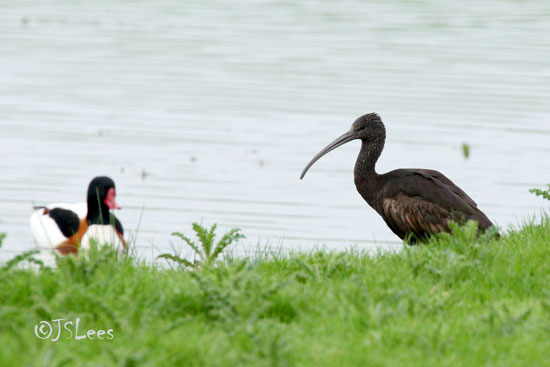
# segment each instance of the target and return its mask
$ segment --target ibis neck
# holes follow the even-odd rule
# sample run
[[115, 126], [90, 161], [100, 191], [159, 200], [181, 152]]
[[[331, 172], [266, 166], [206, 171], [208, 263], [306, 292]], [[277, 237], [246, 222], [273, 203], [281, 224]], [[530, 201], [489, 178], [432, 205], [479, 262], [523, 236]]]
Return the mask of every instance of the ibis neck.
[[377, 176], [375, 169], [376, 163], [382, 152], [384, 145], [384, 139], [382, 137], [372, 140], [362, 140], [362, 144], [361, 149], [356, 162], [354, 171], [355, 179], [356, 183], [361, 182], [368, 180]]

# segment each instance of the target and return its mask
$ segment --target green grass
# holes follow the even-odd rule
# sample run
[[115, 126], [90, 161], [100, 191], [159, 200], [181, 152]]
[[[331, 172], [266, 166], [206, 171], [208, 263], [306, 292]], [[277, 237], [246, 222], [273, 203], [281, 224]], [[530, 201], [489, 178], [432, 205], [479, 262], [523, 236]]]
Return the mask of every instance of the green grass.
[[[243, 260], [235, 259], [192, 270], [162, 269], [151, 267], [130, 258], [118, 259], [106, 250], [90, 253], [90, 259], [68, 257], [62, 259], [57, 269], [36, 271], [12, 267], [0, 270], [0, 361], [5, 366], [345, 366], [550, 366], [550, 219], [544, 217], [541, 224], [529, 224], [496, 240], [476, 239], [474, 227], [457, 229], [455, 236], [442, 236], [427, 245], [406, 248], [400, 253], [369, 256], [360, 252], [331, 253], [321, 252]], [[40, 340], [34, 334], [34, 324], [55, 318], [80, 319], [84, 329], [114, 329], [114, 340]]]

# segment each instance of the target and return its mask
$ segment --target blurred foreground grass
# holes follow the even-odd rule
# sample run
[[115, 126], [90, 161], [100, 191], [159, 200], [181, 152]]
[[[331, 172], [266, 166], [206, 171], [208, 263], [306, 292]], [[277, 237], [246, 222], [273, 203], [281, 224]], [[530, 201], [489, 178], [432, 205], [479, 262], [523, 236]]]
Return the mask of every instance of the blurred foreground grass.
[[[455, 236], [443, 235], [424, 246], [406, 247], [400, 253], [371, 256], [360, 252], [329, 253], [323, 252], [301, 253], [253, 259], [225, 259], [211, 266], [189, 270], [161, 268], [144, 264], [132, 258], [120, 259], [107, 249], [92, 252], [89, 259], [69, 257], [61, 259], [56, 269], [31, 270], [14, 267], [0, 269], [0, 361], [5, 366], [366, 366], [550, 366], [550, 219], [545, 217], [495, 240], [477, 239], [471, 226], [455, 229]], [[79, 336], [89, 331], [112, 329], [113, 339], [76, 339], [64, 329], [58, 342], [50, 339], [41, 340], [35, 334], [35, 324], [60, 318], [74, 322], [80, 318]]]

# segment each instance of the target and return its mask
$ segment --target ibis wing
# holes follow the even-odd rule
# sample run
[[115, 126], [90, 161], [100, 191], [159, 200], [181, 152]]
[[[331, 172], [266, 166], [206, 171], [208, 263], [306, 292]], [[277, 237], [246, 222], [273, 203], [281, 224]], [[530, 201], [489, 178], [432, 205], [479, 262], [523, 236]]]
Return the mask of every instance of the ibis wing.
[[473, 200], [450, 180], [442, 174], [436, 171], [415, 169], [400, 169], [388, 173], [383, 189], [385, 198], [395, 198], [398, 194], [402, 193], [411, 198], [418, 197], [423, 199], [427, 202], [438, 206], [450, 212], [459, 212], [466, 216], [472, 216], [479, 212], [477, 206]]
[[[473, 220], [478, 222], [479, 228], [483, 230], [494, 226], [487, 216], [479, 209], [473, 199], [466, 194], [466, 193], [440, 172], [432, 170], [418, 170], [416, 174], [428, 179], [441, 189], [436, 191], [440, 192], [439, 198], [443, 195], [445, 199], [436, 200], [431, 202], [439, 205], [452, 213], [454, 221], [461, 222], [467, 220]], [[429, 194], [426, 195], [430, 198]]]
[[382, 207], [383, 211], [383, 218], [394, 233], [403, 239], [408, 235], [411, 234], [418, 238], [426, 238], [431, 234], [436, 234], [443, 231], [449, 231], [448, 222], [451, 220], [460, 221], [460, 218], [449, 211], [420, 197], [410, 197], [400, 192], [396, 197], [384, 199]]
[[432, 181], [439, 186], [443, 186], [449, 189], [466, 202], [473, 207], [477, 207], [477, 205], [471, 197], [469, 196], [460, 188], [444, 175], [438, 171], [424, 169], [416, 170], [416, 173]]
[[476, 204], [467, 194], [441, 173], [431, 170], [398, 170], [390, 172], [384, 188], [382, 210], [387, 217], [386, 221], [392, 230], [402, 238], [408, 234], [413, 233], [418, 236], [424, 236], [428, 233], [436, 233], [449, 230], [447, 223], [451, 220], [460, 223], [470, 220], [476, 220], [482, 230], [493, 226], [490, 220], [478, 209]]

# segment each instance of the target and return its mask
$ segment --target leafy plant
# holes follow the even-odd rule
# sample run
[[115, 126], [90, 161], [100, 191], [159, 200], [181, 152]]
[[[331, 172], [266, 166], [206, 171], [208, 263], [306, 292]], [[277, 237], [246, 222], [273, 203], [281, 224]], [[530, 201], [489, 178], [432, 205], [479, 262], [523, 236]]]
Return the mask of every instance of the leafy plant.
[[170, 254], [162, 254], [157, 257], [171, 260], [187, 267], [195, 267], [212, 265], [227, 246], [236, 241], [246, 237], [239, 232], [242, 231], [238, 228], [232, 228], [229, 232], [225, 233], [219, 241], [215, 244], [217, 224], [214, 224], [209, 230], [197, 223], [193, 223], [192, 225], [199, 243], [192, 240], [180, 232], [174, 232], [172, 235], [182, 239], [193, 251], [200, 259], [192, 262], [179, 256]]
[[542, 190], [534, 188], [530, 189], [529, 192], [533, 193], [538, 196], [542, 196], [544, 199], [549, 200], [550, 200], [550, 184], [548, 184], [548, 189], [546, 190]]

